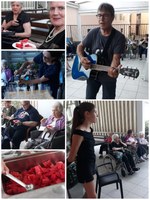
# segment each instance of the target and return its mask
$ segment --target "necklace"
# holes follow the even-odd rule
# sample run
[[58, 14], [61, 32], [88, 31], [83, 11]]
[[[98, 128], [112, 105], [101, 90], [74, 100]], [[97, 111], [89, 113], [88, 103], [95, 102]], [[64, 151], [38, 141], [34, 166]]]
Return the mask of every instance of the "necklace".
[[49, 34], [46, 39], [45, 42], [48, 43], [55, 38], [58, 34], [64, 30], [65, 30], [65, 27], [62, 27], [58, 32], [54, 33], [55, 29], [55, 27], [54, 27]]

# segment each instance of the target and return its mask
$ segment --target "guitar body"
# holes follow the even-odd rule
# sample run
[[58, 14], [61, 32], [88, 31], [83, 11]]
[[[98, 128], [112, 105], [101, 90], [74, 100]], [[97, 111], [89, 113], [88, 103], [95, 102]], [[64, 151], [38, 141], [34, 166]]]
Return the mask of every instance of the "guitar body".
[[[97, 56], [95, 54], [89, 55], [85, 53], [85, 57], [86, 57], [90, 60], [91, 64], [91, 68], [87, 70], [81, 65], [79, 57], [76, 55], [73, 63], [72, 70], [72, 77], [73, 79], [82, 80], [87, 80], [89, 78], [91, 70], [102, 71], [108, 72], [109, 66], [107, 66], [96, 64], [97, 62]], [[139, 74], [139, 71], [140, 70], [127, 67], [120, 67], [122, 68], [117, 68], [116, 70], [119, 75], [119, 73], [121, 74], [125, 77], [126, 76], [134, 78], [132, 79], [138, 78]], [[117, 78], [117, 77], [118, 76], [114, 77]]]
[[[86, 80], [88, 79], [90, 75], [91, 69], [85, 70], [85, 68], [81, 65], [79, 56], [76, 55], [73, 63], [72, 70], [72, 78], [75, 79], [82, 80]], [[95, 54], [89, 55], [85, 54], [86, 57], [90, 60], [92, 64], [96, 64], [97, 56]]]

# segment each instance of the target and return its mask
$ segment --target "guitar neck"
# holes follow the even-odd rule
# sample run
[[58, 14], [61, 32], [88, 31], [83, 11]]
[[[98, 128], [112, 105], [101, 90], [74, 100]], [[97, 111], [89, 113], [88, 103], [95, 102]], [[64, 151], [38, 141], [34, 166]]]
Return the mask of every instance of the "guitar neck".
[[90, 69], [93, 70], [99, 71], [103, 71], [108, 72], [108, 67], [110, 66], [106, 66], [97, 64], [92, 64]]

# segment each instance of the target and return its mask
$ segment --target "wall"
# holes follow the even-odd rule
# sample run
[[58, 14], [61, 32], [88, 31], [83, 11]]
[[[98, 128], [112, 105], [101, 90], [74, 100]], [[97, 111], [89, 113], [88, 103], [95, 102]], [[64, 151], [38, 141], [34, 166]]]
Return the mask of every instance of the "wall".
[[[37, 108], [40, 114], [45, 118], [47, 118], [51, 115], [52, 111], [51, 112], [53, 104], [57, 101], [49, 100], [39, 100], [37, 106]], [[60, 99], [59, 102], [61, 102], [64, 106], [64, 101], [60, 101]]]

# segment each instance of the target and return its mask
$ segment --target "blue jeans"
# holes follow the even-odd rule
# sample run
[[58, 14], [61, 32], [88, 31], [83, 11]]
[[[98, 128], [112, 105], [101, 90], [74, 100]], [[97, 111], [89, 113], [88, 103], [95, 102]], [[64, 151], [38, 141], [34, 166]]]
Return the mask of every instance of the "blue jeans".
[[106, 72], [98, 72], [96, 75], [96, 76], [91, 73], [90, 77], [87, 81], [86, 94], [86, 99], [96, 99], [96, 96], [101, 86], [102, 86], [102, 99], [115, 99], [116, 93], [116, 79], [114, 78], [109, 77]]

